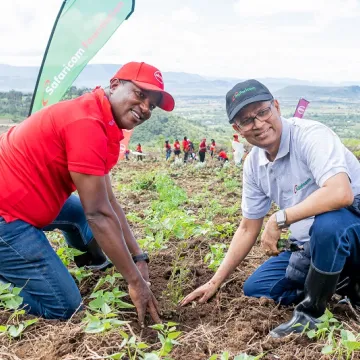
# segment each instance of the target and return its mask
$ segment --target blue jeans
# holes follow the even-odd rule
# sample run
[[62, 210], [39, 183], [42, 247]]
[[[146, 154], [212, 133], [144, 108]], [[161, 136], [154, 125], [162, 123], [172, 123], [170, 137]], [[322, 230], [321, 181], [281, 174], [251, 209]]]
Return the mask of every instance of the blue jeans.
[[166, 161], [170, 158], [171, 154], [171, 150], [166, 150]]
[[[340, 210], [328, 212], [317, 216], [310, 230], [310, 237], [311, 259], [312, 265], [320, 272], [327, 274], [332, 274], [341, 273], [342, 277], [359, 274], [360, 266], [360, 217], [345, 208]], [[304, 284], [300, 284], [286, 277], [286, 270], [292, 252], [286, 251], [275, 257], [272, 257], [260, 266], [246, 281], [243, 288], [245, 296], [264, 297], [270, 298], [279, 303], [285, 305], [296, 303], [302, 299], [301, 291]]]
[[93, 237], [92, 233], [87, 223], [79, 197], [71, 195], [64, 205], [60, 213], [54, 222], [43, 229], [39, 229], [21, 220], [7, 223], [0, 216], [0, 276], [5, 282], [9, 282], [18, 287], [23, 288], [20, 294], [23, 298], [23, 304], [29, 313], [49, 319], [68, 319], [81, 305], [82, 301], [80, 293], [74, 280], [49, 243], [43, 231], [58, 229], [62, 231], [69, 246], [79, 249], [84, 250]]

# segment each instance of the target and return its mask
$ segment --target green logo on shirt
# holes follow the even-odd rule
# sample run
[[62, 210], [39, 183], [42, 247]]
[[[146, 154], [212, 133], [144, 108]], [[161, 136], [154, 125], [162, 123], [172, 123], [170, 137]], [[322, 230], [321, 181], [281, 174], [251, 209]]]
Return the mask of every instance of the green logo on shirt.
[[312, 178], [308, 178], [306, 181], [299, 185], [295, 185], [294, 188], [294, 192], [295, 194], [302, 189], [307, 185], [310, 183], [311, 179]]

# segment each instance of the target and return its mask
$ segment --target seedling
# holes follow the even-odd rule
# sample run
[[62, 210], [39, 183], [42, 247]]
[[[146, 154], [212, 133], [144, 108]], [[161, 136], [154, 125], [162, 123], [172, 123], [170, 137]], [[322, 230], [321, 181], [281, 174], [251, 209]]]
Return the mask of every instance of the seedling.
[[11, 310], [14, 310], [19, 308], [23, 301], [23, 298], [19, 295], [22, 289], [17, 287], [12, 288], [12, 284], [8, 283], [2, 284], [4, 283], [0, 283], [0, 308]]
[[86, 278], [90, 277], [93, 273], [89, 270], [87, 270], [83, 267], [79, 268], [77, 268], [69, 269], [69, 272], [76, 278], [79, 283], [79, 284]]
[[225, 244], [221, 243], [217, 243], [215, 244], [211, 244], [210, 247], [210, 252], [205, 255], [204, 261], [205, 263], [209, 263], [208, 268], [214, 271], [216, 271], [219, 267], [225, 256], [225, 250], [229, 247]]
[[[324, 315], [319, 318], [319, 323], [316, 324], [316, 329], [310, 329], [306, 325], [302, 333], [307, 335], [311, 339], [316, 339], [322, 341], [326, 340], [321, 352], [326, 355], [332, 355], [334, 359], [341, 359], [345, 358], [347, 360], [351, 359], [356, 351], [360, 350], [360, 334], [355, 335], [350, 331], [343, 329], [343, 325], [338, 321], [327, 308]], [[294, 326], [301, 326], [299, 323]]]
[[73, 260], [74, 262], [74, 256], [77, 256], [82, 254], [85, 253], [77, 249], [64, 246], [65, 247], [60, 247], [56, 252], [65, 266], [68, 267]]

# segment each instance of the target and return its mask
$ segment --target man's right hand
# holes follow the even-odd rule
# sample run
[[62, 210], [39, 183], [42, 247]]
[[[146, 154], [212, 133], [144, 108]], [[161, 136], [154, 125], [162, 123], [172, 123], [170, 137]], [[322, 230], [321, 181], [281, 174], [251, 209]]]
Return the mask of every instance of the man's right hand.
[[184, 306], [190, 302], [196, 300], [194, 299], [200, 298], [199, 303], [204, 303], [213, 296], [216, 292], [218, 288], [216, 284], [211, 281], [209, 281], [209, 282], [201, 286], [185, 297], [180, 303], [181, 306]]
[[129, 285], [129, 294], [131, 299], [137, 310], [139, 322], [140, 322], [141, 326], [144, 326], [144, 321], [146, 312], [148, 311], [152, 318], [155, 323], [161, 323], [159, 315], [159, 309], [157, 301], [155, 297], [146, 282], [142, 280], [138, 284], [134, 285]]

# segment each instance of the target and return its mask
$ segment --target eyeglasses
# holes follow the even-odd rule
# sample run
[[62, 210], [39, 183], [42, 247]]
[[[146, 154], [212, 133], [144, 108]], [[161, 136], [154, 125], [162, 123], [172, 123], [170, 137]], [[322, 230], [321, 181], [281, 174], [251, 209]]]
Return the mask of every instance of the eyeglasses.
[[273, 104], [273, 101], [271, 101], [270, 106], [260, 110], [256, 115], [255, 117], [248, 117], [250, 118], [236, 120], [233, 125], [234, 129], [238, 131], [242, 130], [243, 131], [250, 130], [250, 129], [255, 121], [255, 119], [257, 119], [261, 122], [263, 122], [267, 120], [272, 116], [272, 112], [271, 108]]

